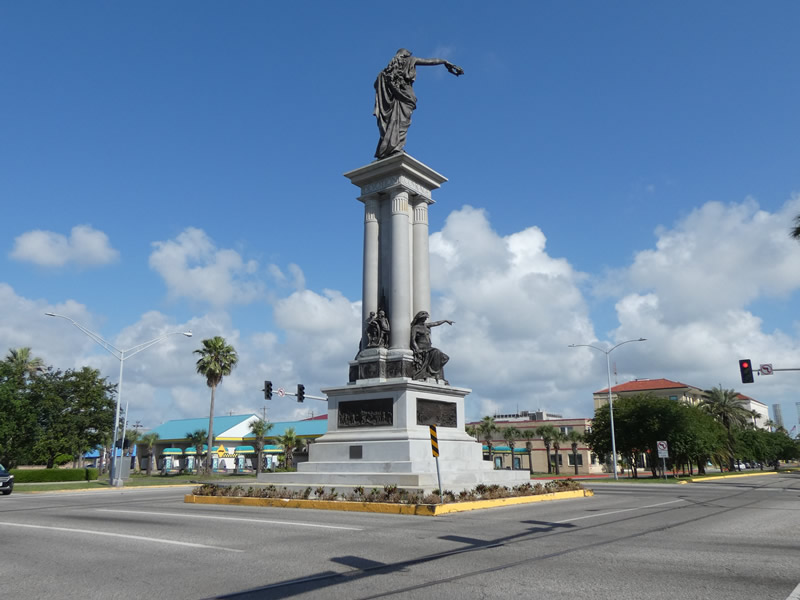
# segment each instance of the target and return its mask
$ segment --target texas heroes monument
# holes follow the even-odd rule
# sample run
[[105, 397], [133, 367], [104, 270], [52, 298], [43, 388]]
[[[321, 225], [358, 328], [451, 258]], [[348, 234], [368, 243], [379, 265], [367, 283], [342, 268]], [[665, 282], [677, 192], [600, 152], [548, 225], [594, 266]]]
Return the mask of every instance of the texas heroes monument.
[[463, 70], [443, 59], [416, 58], [408, 50], [400, 49], [375, 80], [375, 114], [381, 135], [374, 162], [344, 174], [361, 191], [358, 200], [364, 204], [363, 299], [363, 325], [358, 354], [349, 366], [348, 384], [322, 390], [328, 397], [328, 431], [309, 446], [309, 462], [299, 464], [297, 473], [263, 474], [260, 479], [276, 484], [380, 486], [387, 484], [429, 490], [437, 488], [436, 466], [431, 451], [429, 424], [437, 424], [442, 487], [456, 491], [481, 483], [513, 485], [529, 481], [528, 471], [498, 471], [482, 457], [482, 445], [465, 432], [464, 399], [471, 390], [450, 385], [443, 371], [450, 357], [431, 343], [431, 328], [453, 322], [449, 320], [430, 321], [431, 302], [428, 237], [428, 210], [433, 204], [432, 192], [448, 179], [403, 151], [416, 100], [413, 88], [417, 66], [443, 65], [457, 77]]

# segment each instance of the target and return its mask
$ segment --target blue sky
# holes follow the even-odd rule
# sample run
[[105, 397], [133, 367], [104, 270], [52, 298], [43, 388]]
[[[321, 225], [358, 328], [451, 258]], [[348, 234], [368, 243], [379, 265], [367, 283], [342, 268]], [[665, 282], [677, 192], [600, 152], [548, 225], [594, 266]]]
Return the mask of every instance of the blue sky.
[[[800, 212], [800, 154], [795, 30], [800, 8], [791, 2], [609, 3], [477, 2], [379, 4], [363, 2], [175, 2], [0, 3], [0, 195], [4, 216], [0, 223], [0, 345], [29, 347], [59, 369], [91, 363], [116, 382], [118, 364], [68, 323], [43, 316], [48, 311], [69, 315], [123, 349], [174, 330], [193, 329], [193, 341], [175, 336], [126, 362], [124, 386], [132, 419], [148, 425], [207, 413], [208, 389], [194, 372], [192, 352], [206, 336], [222, 335], [237, 347], [242, 363], [219, 389], [219, 413], [261, 411], [264, 378], [289, 389], [301, 380], [309, 393], [344, 383], [359, 337], [362, 217], [357, 191], [341, 174], [371, 162], [377, 140], [372, 83], [398, 47], [448, 59], [466, 70], [456, 79], [440, 67], [420, 68], [415, 88], [419, 101], [405, 150], [447, 177], [430, 213], [434, 317], [457, 322], [433, 340], [451, 356], [447, 379], [474, 392], [467, 399], [467, 417], [537, 407], [571, 416], [592, 416], [591, 392], [606, 387], [603, 354], [566, 348], [569, 343], [613, 344], [630, 338], [648, 338], [613, 352], [619, 379], [667, 377], [706, 389], [715, 385], [738, 389], [768, 405], [780, 402], [789, 428], [797, 421], [795, 373], [778, 373], [745, 387], [738, 380], [737, 358], [800, 368], [800, 332], [795, 314], [800, 283], [800, 245], [787, 237], [794, 216]], [[272, 420], [299, 418], [324, 405], [275, 399], [267, 407]]]

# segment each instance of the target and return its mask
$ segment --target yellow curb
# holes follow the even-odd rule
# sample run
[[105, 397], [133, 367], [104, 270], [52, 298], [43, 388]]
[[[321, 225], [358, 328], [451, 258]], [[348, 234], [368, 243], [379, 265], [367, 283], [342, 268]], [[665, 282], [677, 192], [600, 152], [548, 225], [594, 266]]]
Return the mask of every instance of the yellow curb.
[[708, 477], [700, 479], [690, 478], [691, 483], [706, 482], [713, 481], [722, 479], [735, 478], [748, 477], [770, 475], [776, 475], [780, 473], [773, 471], [769, 471], [767, 472], [747, 473], [724, 475], [720, 476]]
[[417, 505], [365, 502], [334, 501], [269, 498], [226, 497], [185, 495], [184, 503], [254, 506], [346, 511], [351, 512], [367, 512], [389, 514], [401, 514], [421, 516], [436, 516], [450, 513], [546, 501], [593, 496], [593, 491], [587, 489], [532, 496], [518, 497], [448, 504], [426, 505]]

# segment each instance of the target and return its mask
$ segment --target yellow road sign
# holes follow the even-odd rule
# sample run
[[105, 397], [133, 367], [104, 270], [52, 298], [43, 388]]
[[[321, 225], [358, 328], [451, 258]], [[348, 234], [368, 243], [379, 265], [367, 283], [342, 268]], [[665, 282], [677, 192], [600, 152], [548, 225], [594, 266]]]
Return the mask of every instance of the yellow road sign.
[[437, 429], [436, 425], [430, 425], [430, 434], [431, 440], [432, 456], [438, 458], [439, 454], [438, 440], [437, 433]]

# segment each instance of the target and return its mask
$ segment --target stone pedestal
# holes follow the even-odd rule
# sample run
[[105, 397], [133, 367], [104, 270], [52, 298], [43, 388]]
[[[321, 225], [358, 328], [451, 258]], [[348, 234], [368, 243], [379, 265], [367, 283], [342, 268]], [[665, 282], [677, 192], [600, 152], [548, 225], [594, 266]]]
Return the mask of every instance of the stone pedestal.
[[[428, 207], [433, 204], [432, 194], [447, 178], [403, 152], [344, 174], [360, 189], [359, 201], [364, 202], [363, 315], [360, 352], [350, 364], [348, 385], [322, 390], [328, 397], [328, 432], [309, 447], [309, 461], [298, 465], [297, 473], [261, 474], [259, 481], [280, 485], [339, 487], [395, 485], [399, 487], [429, 491], [438, 487], [435, 460], [432, 456], [429, 425], [437, 424], [440, 455], [439, 462], [443, 488], [456, 492], [484, 483], [512, 486], [529, 481], [528, 471], [495, 471], [491, 463], [482, 459], [482, 445], [465, 432], [464, 399], [470, 390], [451, 386], [443, 379], [414, 380], [414, 357], [410, 345], [412, 317], [420, 311], [430, 312], [430, 290], [428, 234]], [[366, 322], [372, 312], [376, 314], [383, 309], [390, 323], [389, 336], [383, 336], [380, 345], [367, 338]]]
[[329, 397], [328, 432], [309, 446], [309, 461], [299, 464], [297, 473], [263, 474], [258, 480], [279, 485], [336, 487], [340, 489], [357, 486], [372, 487], [394, 484], [401, 488], [431, 490], [438, 488], [435, 460], [432, 455], [429, 424], [437, 425], [440, 456], [439, 463], [443, 488], [456, 492], [472, 488], [481, 483], [513, 486], [529, 481], [528, 471], [495, 471], [491, 462], [482, 460], [482, 445], [464, 431], [464, 399], [470, 390], [442, 384], [398, 379], [372, 383], [363, 383], [322, 390]]

